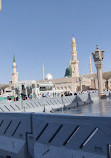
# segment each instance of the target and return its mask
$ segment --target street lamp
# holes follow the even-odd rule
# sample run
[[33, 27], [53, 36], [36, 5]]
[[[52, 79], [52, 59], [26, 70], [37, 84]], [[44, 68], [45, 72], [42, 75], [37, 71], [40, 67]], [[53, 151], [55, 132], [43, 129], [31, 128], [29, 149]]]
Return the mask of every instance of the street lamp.
[[104, 51], [100, 51], [97, 43], [97, 48], [95, 52], [92, 53], [95, 64], [97, 71], [98, 86], [98, 94], [100, 98], [106, 97], [105, 96], [103, 90], [103, 83], [102, 72], [102, 68], [104, 55]]

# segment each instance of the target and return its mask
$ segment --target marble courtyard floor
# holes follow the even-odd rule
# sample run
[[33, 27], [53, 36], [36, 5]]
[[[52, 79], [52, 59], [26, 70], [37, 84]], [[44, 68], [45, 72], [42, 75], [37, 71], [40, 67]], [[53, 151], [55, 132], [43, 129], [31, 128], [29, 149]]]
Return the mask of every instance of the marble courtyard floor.
[[74, 115], [91, 116], [109, 116], [110, 118], [111, 114], [111, 99], [107, 98], [108, 99], [100, 100], [101, 101], [98, 100], [91, 104], [86, 105], [79, 107], [78, 107], [74, 109], [69, 110], [61, 112], [57, 112], [57, 113], [61, 113]]

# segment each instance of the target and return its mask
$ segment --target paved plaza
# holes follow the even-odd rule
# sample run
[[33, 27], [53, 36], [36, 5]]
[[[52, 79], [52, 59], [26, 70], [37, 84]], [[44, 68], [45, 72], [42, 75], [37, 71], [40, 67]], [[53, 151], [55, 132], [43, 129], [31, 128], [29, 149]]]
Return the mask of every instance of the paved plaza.
[[94, 102], [94, 103], [79, 107], [76, 108], [72, 110], [62, 111], [64, 112], [60, 112], [58, 113], [70, 114], [77, 115], [92, 116], [107, 116], [111, 117], [111, 98], [106, 98], [108, 99], [98, 100]]

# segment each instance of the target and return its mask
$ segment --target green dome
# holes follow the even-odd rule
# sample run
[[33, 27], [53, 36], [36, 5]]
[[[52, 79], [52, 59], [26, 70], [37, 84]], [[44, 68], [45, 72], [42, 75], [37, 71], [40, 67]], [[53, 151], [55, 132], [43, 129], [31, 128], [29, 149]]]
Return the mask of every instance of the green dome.
[[69, 65], [65, 72], [65, 77], [72, 77], [72, 69], [71, 65]]

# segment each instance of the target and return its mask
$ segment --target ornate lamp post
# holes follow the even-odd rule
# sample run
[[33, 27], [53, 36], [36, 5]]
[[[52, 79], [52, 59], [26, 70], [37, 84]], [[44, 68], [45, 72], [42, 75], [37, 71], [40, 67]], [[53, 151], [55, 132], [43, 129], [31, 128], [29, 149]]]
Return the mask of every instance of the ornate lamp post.
[[103, 59], [104, 55], [104, 51], [100, 51], [97, 43], [97, 48], [95, 52], [92, 53], [95, 64], [97, 71], [98, 86], [98, 94], [100, 98], [106, 97], [105, 96], [103, 90], [103, 84], [102, 71]]

